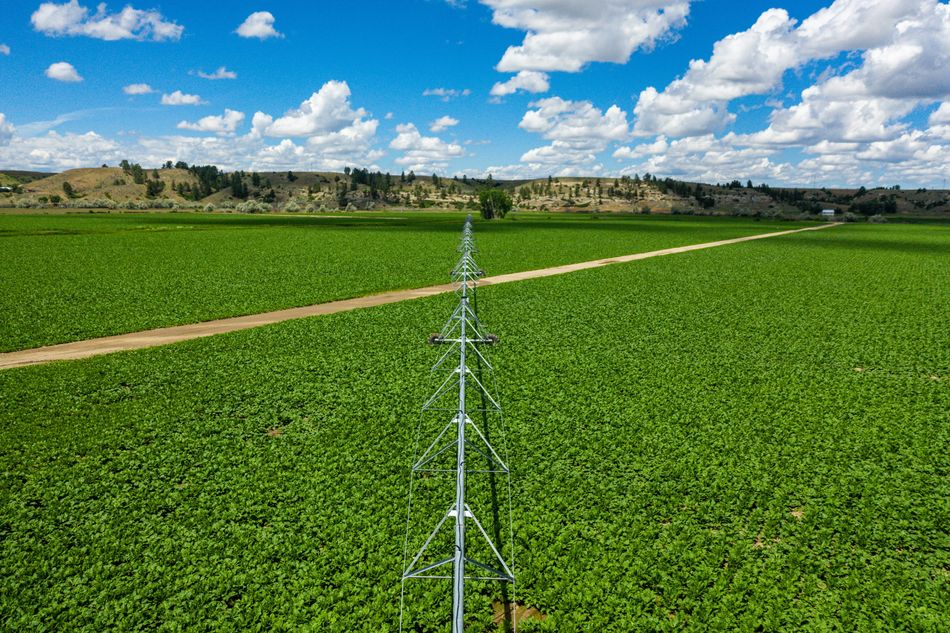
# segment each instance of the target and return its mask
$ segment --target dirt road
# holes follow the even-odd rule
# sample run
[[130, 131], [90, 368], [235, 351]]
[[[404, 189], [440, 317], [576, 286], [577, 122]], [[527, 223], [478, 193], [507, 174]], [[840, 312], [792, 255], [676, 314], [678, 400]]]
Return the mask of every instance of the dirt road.
[[[0, 370], [56, 361], [79, 359], [116, 352], [152, 347], [256, 327], [288, 320], [335, 313], [426, 297], [449, 292], [455, 289], [454, 284], [441, 284], [422, 288], [393, 291], [350, 299], [263, 313], [86, 340], [0, 354]], [[524, 271], [483, 278], [478, 286], [485, 286], [557, 275], [619, 263], [681, 253], [802, 232], [829, 228], [840, 224], [830, 223], [813, 227], [768, 233], [595, 260], [535, 270]]]

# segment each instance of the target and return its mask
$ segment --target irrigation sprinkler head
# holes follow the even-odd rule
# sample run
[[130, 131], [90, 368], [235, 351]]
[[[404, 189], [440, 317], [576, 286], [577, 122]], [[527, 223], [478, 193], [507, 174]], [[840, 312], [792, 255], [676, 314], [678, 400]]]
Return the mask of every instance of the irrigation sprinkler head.
[[486, 334], [482, 342], [487, 345], [494, 346], [498, 344], [500, 339], [497, 335], [490, 333]]
[[428, 337], [427, 342], [430, 345], [440, 345], [445, 343], [445, 339], [441, 334], [437, 333], [433, 333]]

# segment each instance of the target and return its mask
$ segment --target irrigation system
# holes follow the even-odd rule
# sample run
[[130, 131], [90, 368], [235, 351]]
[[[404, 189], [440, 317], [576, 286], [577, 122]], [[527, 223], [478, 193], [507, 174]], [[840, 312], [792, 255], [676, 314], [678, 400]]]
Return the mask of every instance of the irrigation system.
[[[407, 600], [407, 583], [419, 579], [451, 581], [451, 632], [464, 633], [466, 582], [499, 582], [512, 590], [503, 589], [502, 600], [506, 616], [514, 599], [514, 569], [510, 481], [504, 423], [492, 369], [484, 350], [498, 343], [498, 337], [486, 331], [477, 316], [476, 284], [484, 272], [476, 265], [472, 218], [467, 216], [458, 250], [461, 255], [450, 276], [457, 287], [458, 304], [439, 333], [429, 336], [429, 344], [445, 348], [432, 368], [434, 389], [422, 408], [411, 471], [400, 607], [400, 632], [415, 621]], [[489, 441], [496, 435], [501, 437], [503, 458]]]

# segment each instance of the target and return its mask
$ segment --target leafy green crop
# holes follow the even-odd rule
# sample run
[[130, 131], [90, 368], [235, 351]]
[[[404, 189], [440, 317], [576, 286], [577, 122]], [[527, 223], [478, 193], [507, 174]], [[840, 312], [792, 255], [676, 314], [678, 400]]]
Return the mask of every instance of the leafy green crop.
[[[254, 216], [168, 213], [73, 216], [0, 216], [0, 351], [4, 351], [323, 302], [389, 290], [443, 282], [452, 265], [458, 229], [464, 216], [457, 214], [380, 214], [353, 216]], [[484, 265], [497, 274], [787, 228], [791, 224], [745, 220], [638, 217], [603, 218], [523, 215], [515, 221], [480, 223]]]
[[[479, 312], [503, 341], [492, 354], [506, 411], [515, 489], [518, 597], [548, 617], [521, 625], [520, 631], [745, 630], [942, 630], [950, 604], [950, 361], [950, 277], [945, 273], [950, 237], [946, 228], [861, 224], [481, 289]], [[0, 373], [0, 628], [7, 630], [254, 630], [393, 631], [397, 614], [407, 478], [414, 427], [433, 353], [424, 336], [441, 323], [453, 300], [445, 296], [292, 322], [155, 349]], [[472, 631], [489, 631], [490, 593], [471, 595]], [[448, 631], [447, 587], [434, 586], [427, 595], [441, 624], [425, 630]]]

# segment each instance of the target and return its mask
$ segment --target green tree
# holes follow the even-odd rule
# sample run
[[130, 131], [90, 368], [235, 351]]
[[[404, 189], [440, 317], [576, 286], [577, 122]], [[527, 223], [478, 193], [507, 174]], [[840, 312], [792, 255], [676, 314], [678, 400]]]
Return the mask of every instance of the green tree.
[[149, 180], [146, 184], [146, 198], [154, 198], [161, 194], [165, 187], [165, 183], [159, 180]]
[[479, 198], [481, 211], [483, 218], [487, 219], [500, 218], [504, 218], [508, 212], [512, 210], [512, 199], [507, 193], [499, 189], [488, 189], [479, 192]]
[[248, 195], [247, 187], [246, 187], [240, 174], [234, 171], [231, 176], [230, 183], [232, 196], [236, 198], [245, 199]]
[[72, 186], [68, 181], [64, 181], [62, 185], [63, 190], [67, 198], [75, 198], [75, 192]]

